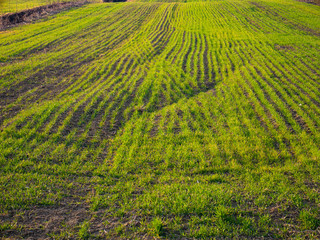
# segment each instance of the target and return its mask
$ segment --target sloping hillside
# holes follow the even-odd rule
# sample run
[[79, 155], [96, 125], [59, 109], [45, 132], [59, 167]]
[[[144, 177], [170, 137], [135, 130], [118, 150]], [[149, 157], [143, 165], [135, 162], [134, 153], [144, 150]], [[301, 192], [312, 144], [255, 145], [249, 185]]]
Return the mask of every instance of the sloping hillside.
[[218, 238], [320, 238], [320, 164], [320, 7], [290, 0], [259, 0], [255, 1], [219, 0], [203, 2], [141, 2], [92, 4], [64, 12], [33, 24], [18, 27], [0, 33], [0, 197], [0, 236], [15, 238], [136, 238], [140, 239], [165, 238], [189, 239]]

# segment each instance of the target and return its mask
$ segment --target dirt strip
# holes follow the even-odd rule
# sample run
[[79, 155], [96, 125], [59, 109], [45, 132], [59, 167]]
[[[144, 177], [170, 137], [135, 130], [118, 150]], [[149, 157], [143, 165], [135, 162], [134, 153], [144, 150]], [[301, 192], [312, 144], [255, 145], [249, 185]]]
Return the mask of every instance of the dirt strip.
[[53, 14], [66, 9], [74, 7], [78, 7], [88, 3], [87, 1], [81, 1], [79, 2], [64, 2], [41, 6], [30, 9], [23, 10], [15, 13], [8, 13], [1, 16], [0, 17], [0, 30], [4, 30], [10, 27], [12, 27], [18, 24], [23, 23], [27, 23], [37, 19], [45, 17], [51, 14]]

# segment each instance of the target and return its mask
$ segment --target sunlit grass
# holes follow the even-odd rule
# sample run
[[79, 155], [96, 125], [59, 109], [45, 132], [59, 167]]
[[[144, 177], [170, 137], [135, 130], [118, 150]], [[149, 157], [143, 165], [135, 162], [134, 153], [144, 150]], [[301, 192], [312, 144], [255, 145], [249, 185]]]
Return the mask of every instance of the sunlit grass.
[[[319, 238], [320, 214], [319, 202], [320, 110], [319, 80], [320, 48], [320, 7], [293, 1], [242, 1], [225, 0], [205, 2], [92, 4], [61, 13], [34, 24], [14, 28], [0, 34], [0, 86], [1, 102], [0, 165], [1, 213], [26, 216], [33, 208], [39, 209], [62, 208], [66, 206], [80, 206], [77, 210], [67, 210], [69, 215], [81, 209], [87, 214], [77, 222], [60, 221], [59, 232], [50, 232], [48, 236], [56, 238], [141, 238], [145, 236], [160, 238], [211, 238], [215, 237], [236, 238]], [[24, 238], [24, 227], [10, 217], [0, 225], [5, 237], [9, 230]], [[36, 224], [32, 228], [42, 231]]]

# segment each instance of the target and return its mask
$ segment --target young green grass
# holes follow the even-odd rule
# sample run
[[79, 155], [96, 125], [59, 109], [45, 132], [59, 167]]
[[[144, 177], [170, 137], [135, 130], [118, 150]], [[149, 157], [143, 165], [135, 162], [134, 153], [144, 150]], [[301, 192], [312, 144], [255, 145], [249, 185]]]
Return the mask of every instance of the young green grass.
[[166, 238], [170, 239], [253, 238], [289, 238], [318, 239], [320, 223], [319, 193], [320, 119], [319, 71], [320, 57], [320, 7], [290, 0], [247, 1], [223, 0], [218, 1], [148, 2], [91, 4], [64, 12], [27, 26], [20, 26], [0, 33], [0, 172], [1, 237], [27, 238], [32, 230], [37, 238]]
[[[1, 0], [0, 3], [0, 12], [1, 16], [2, 14], [18, 12], [23, 10], [30, 9], [41, 6], [49, 5], [57, 3], [68, 2], [74, 2], [71, 0]], [[96, 3], [100, 1], [95, 0], [90, 0], [90, 2], [94, 2]]]

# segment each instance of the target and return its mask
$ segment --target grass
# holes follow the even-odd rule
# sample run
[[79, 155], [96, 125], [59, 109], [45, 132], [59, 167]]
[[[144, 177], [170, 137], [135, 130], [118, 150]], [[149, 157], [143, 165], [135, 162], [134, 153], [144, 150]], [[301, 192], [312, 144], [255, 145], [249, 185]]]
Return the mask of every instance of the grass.
[[222, 0], [202, 2], [148, 2], [92, 4], [63, 12], [33, 24], [13, 28], [0, 34], [0, 108], [1, 114], [0, 151], [1, 237], [27, 238], [32, 230], [35, 237], [72, 238], [208, 238], [289, 238], [318, 239], [320, 223], [319, 189], [320, 123], [319, 67], [320, 61], [320, 7], [294, 1], [262, 0], [252, 1]]
[[45, 5], [47, 5], [60, 2], [69, 2], [72, 0], [67, 0], [63, 1], [59, 0], [1, 0], [0, 3], [0, 14], [3, 14], [8, 13], [21, 11], [21, 10], [33, 8]]
[[80, 225], [79, 234], [79, 238], [82, 239], [88, 239], [90, 237], [90, 233], [88, 231], [90, 226], [89, 222], [85, 222], [87, 221], [83, 222], [81, 226]]

